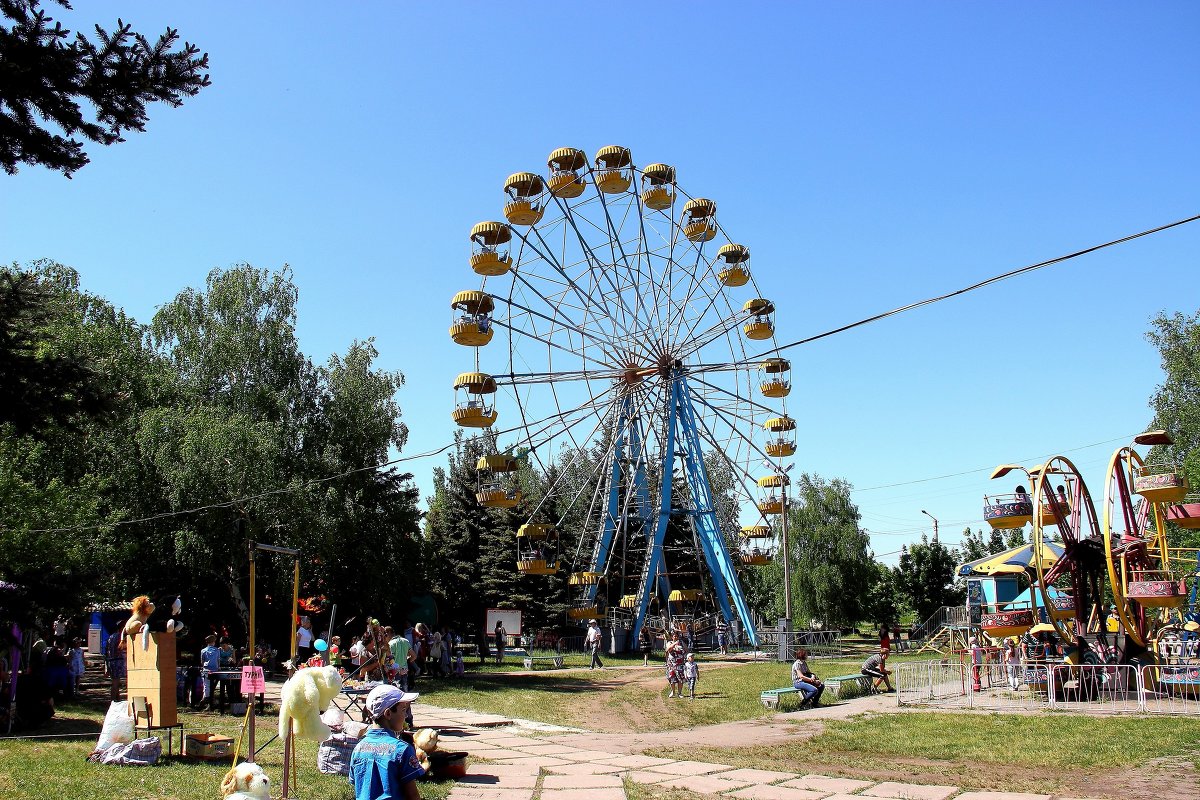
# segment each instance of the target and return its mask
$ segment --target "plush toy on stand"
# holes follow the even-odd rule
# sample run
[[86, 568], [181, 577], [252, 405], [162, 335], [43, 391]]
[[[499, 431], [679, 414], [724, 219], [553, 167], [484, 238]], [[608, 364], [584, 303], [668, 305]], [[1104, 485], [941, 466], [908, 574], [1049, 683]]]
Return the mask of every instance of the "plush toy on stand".
[[179, 618], [182, 611], [182, 602], [179, 596], [166, 597], [161, 604], [151, 604], [153, 609], [146, 626], [151, 630], [158, 632], [174, 632], [179, 637], [184, 633], [184, 625]]
[[331, 733], [330, 727], [322, 721], [320, 716], [342, 690], [342, 680], [335, 667], [308, 667], [299, 670], [281, 686], [281, 700], [279, 716], [279, 736], [284, 739], [288, 735], [290, 722], [294, 720], [295, 725], [290, 727], [297, 737], [320, 742], [329, 738]]

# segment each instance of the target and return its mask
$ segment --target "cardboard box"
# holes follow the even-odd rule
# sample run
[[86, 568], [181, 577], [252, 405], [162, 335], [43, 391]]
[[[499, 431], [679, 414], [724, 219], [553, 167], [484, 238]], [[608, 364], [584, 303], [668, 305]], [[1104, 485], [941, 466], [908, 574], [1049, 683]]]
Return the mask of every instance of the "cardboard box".
[[184, 753], [186, 757], [208, 760], [216, 760], [227, 759], [232, 756], [234, 741], [231, 737], [208, 733], [186, 735], [184, 746]]

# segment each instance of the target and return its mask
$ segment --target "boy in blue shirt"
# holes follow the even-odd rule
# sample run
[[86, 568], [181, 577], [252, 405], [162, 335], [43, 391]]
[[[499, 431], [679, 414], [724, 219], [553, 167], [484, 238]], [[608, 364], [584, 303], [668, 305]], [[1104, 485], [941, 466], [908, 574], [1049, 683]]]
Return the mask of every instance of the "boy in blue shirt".
[[349, 779], [354, 788], [356, 800], [421, 800], [415, 781], [425, 773], [417, 759], [414, 746], [397, 735], [404, 730], [410, 704], [419, 696], [414, 693], [406, 693], [390, 685], [382, 685], [374, 688], [367, 696], [366, 705], [374, 723], [356, 746], [351, 757]]
[[216, 645], [217, 638], [215, 634], [210, 634], [205, 639], [206, 645], [200, 652], [201, 675], [203, 684], [203, 694], [201, 705], [207, 704], [211, 708], [212, 700], [212, 683], [209, 679], [209, 674], [220, 670], [220, 650]]

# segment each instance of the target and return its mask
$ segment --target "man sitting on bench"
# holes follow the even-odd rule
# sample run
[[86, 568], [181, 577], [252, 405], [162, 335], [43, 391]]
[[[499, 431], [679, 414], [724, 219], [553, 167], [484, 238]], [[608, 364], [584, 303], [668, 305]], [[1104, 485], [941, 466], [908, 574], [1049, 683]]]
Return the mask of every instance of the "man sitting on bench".
[[885, 684], [887, 693], [895, 691], [888, 677], [892, 672], [886, 668], [886, 660], [889, 653], [888, 649], [881, 649], [878, 653], [874, 654], [865, 661], [861, 669], [861, 673], [874, 679], [873, 686], [877, 691], [881, 682]]

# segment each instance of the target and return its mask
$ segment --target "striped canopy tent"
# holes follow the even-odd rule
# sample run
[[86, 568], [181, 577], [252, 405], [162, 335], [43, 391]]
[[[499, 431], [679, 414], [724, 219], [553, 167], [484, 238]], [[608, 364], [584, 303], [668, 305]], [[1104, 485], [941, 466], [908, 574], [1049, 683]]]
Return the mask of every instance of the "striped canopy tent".
[[[991, 555], [960, 565], [957, 569], [957, 576], [979, 575], [1018, 574], [1037, 570], [1033, 544], [1027, 544]], [[1041, 547], [1040, 560], [1043, 571], [1047, 570], [1056, 563], [1065, 550], [1061, 545], [1044, 542]]]

